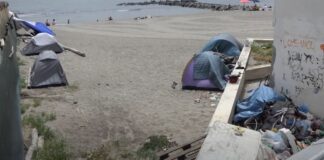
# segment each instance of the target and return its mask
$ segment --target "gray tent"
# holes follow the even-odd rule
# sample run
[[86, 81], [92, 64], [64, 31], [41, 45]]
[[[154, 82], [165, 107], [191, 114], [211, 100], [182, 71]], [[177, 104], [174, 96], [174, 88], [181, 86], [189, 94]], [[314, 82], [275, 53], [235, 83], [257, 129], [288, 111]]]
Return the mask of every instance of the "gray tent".
[[56, 54], [52, 51], [44, 51], [39, 54], [31, 70], [30, 75], [29, 81], [28, 88], [40, 88], [54, 86], [63, 86], [68, 85], [68, 83], [65, 74]]
[[33, 37], [32, 38], [32, 39], [21, 51], [22, 54], [26, 56], [37, 55], [43, 51], [47, 50], [51, 50], [57, 53], [62, 53], [64, 50], [62, 45], [57, 41], [55, 37], [47, 33], [40, 33]]

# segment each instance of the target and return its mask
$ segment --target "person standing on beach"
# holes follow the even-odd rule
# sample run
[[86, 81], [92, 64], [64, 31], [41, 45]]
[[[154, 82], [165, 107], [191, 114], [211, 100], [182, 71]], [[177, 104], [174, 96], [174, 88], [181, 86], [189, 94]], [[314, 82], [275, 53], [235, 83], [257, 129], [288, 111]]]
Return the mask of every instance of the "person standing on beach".
[[49, 19], [46, 19], [45, 24], [46, 26], [50, 26], [50, 24], [48, 20]]
[[54, 18], [52, 21], [52, 22], [53, 27], [56, 23], [56, 20]]
[[70, 24], [70, 19], [68, 19], [67, 22], [67, 24]]

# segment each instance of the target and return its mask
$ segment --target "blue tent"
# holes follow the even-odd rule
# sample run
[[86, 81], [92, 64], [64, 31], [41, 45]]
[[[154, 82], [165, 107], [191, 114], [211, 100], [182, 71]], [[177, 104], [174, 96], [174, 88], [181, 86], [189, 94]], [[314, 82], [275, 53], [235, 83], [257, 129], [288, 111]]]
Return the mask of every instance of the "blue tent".
[[15, 17], [14, 20], [22, 26], [23, 28], [27, 29], [31, 29], [36, 33], [34, 34], [43, 33], [47, 33], [51, 35], [55, 36], [55, 33], [43, 23], [39, 22], [26, 21]]
[[229, 56], [239, 56], [241, 51], [243, 47], [241, 43], [236, 40], [232, 35], [226, 33], [222, 33], [220, 34], [219, 34], [210, 40], [200, 52], [201, 53], [207, 51], [211, 51], [215, 52], [222, 53]]

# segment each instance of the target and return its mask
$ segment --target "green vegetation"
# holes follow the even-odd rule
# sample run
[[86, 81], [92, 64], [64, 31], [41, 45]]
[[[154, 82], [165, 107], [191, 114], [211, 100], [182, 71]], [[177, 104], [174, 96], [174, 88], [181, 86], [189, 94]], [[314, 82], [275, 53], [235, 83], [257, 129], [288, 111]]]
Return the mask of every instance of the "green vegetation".
[[27, 84], [25, 78], [21, 77], [20, 78], [20, 89], [28, 87], [27, 86]]
[[28, 103], [22, 103], [20, 104], [21, 108], [21, 114], [23, 114], [29, 109], [31, 105]]
[[44, 112], [42, 112], [41, 116], [42, 114], [42, 118], [43, 116], [45, 120], [48, 121], [52, 121], [56, 120], [56, 115], [54, 113], [50, 113], [48, 114]]
[[131, 160], [129, 159], [135, 160], [137, 159], [133, 151], [130, 151], [126, 149], [127, 144], [120, 144], [122, 143], [118, 141], [115, 141], [111, 142], [101, 146], [95, 150], [88, 153], [86, 153], [82, 156], [88, 160]]
[[40, 106], [41, 104], [41, 99], [37, 98], [33, 99], [33, 107], [36, 108]]
[[56, 137], [44, 141], [44, 145], [42, 149], [39, 149], [35, 151], [33, 156], [33, 160], [66, 160], [70, 159], [70, 155], [66, 142], [62, 139]]
[[67, 90], [70, 92], [74, 92], [78, 90], [79, 88], [79, 87], [76, 83], [72, 83], [74, 84], [71, 84], [67, 86]]
[[48, 115], [46, 114], [44, 115], [28, 115], [24, 117], [22, 121], [23, 125], [27, 125], [38, 130], [39, 134], [40, 135], [44, 136], [44, 139], [50, 139], [54, 137], [54, 133], [53, 132], [50, 128], [45, 125], [45, 123], [49, 121]]
[[19, 57], [17, 57], [17, 61], [19, 66], [27, 65], [26, 64], [26, 62]]
[[171, 144], [165, 135], [162, 135], [158, 136], [151, 136], [149, 137], [147, 142], [143, 144], [143, 146], [136, 152], [138, 157], [142, 159], [157, 159], [156, 154], [154, 154], [158, 151], [161, 151], [162, 149], [169, 148]]
[[123, 144], [122, 145], [119, 141], [115, 141], [102, 146], [93, 151], [89, 153], [87, 153], [83, 156], [88, 160], [130, 160], [128, 159], [137, 160], [157, 160], [156, 153], [157, 152], [167, 148], [171, 147], [172, 143], [168, 140], [167, 136], [161, 135], [158, 136], [150, 136], [146, 142], [136, 151], [131, 151], [126, 149], [127, 147], [127, 143]]
[[273, 50], [272, 46], [272, 42], [260, 42], [256, 41], [255, 43], [254, 41], [251, 47], [251, 52], [253, 59], [257, 61], [268, 62], [266, 63], [272, 62], [272, 54]]
[[46, 122], [55, 120], [56, 118], [55, 114], [51, 113], [52, 114], [47, 114], [43, 112], [41, 115], [28, 115], [23, 118], [22, 122], [24, 126], [29, 126], [32, 128], [36, 128], [38, 131], [39, 135], [44, 137], [44, 144], [43, 148], [39, 149], [36, 150], [33, 155], [33, 160], [66, 160], [70, 159], [70, 153], [69, 153], [67, 145], [64, 140], [58, 137], [50, 128], [46, 126]]

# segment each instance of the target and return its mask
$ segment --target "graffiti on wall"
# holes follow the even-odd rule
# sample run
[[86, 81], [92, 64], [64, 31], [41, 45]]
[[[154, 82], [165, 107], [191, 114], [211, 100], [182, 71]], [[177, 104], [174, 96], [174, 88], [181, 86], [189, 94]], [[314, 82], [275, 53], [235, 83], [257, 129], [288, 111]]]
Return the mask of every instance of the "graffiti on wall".
[[311, 39], [303, 39], [292, 38], [288, 39], [283, 39], [280, 41], [282, 46], [281, 47], [282, 49], [280, 53], [280, 57], [285, 66], [282, 77], [282, 80], [288, 82], [288, 86], [282, 86], [281, 91], [285, 93], [292, 92], [296, 96], [300, 95], [305, 88], [309, 89], [310, 88], [317, 92], [316, 93], [324, 87], [324, 44], [317, 45], [316, 41]]

